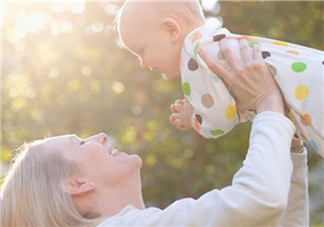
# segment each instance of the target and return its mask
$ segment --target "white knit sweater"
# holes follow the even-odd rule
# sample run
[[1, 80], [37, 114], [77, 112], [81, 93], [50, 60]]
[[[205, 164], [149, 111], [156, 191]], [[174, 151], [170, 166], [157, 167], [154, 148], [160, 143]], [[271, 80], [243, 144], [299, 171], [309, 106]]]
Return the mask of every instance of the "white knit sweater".
[[[126, 206], [121, 212], [114, 216], [108, 218], [98, 226], [100, 227], [107, 226], [230, 226], [247, 226], [251, 227], [258, 226], [304, 226], [308, 225], [307, 169], [305, 158], [305, 154], [296, 154], [300, 156], [295, 158], [297, 167], [293, 167], [290, 155], [290, 143], [296, 127], [285, 117], [279, 113], [267, 111], [259, 114], [254, 118], [250, 139], [250, 146], [245, 160], [242, 167], [235, 175], [231, 185], [220, 190], [215, 189], [206, 193], [197, 199], [187, 198], [178, 200], [162, 210], [158, 208], [150, 207], [143, 210], [138, 209], [131, 205]], [[291, 182], [293, 169], [299, 170], [295, 173]]]

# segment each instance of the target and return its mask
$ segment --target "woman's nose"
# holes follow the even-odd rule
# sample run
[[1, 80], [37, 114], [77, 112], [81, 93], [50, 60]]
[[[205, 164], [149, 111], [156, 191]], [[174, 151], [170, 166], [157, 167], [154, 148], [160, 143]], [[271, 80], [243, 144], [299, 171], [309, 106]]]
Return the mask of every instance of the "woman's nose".
[[106, 133], [102, 133], [104, 132], [100, 133], [89, 138], [89, 140], [93, 140], [98, 142], [104, 145], [108, 144], [108, 135], [107, 137]]

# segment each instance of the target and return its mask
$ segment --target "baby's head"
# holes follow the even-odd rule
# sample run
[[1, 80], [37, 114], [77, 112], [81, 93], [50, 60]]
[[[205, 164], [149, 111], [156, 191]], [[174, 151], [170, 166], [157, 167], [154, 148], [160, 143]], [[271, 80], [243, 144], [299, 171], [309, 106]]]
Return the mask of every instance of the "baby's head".
[[127, 49], [139, 58], [141, 66], [158, 72], [164, 74], [170, 79], [178, 75], [180, 70], [179, 66], [179, 62], [183, 41], [186, 35], [195, 28], [201, 26], [204, 22], [204, 17], [198, 0], [178, 1], [171, 2], [169, 1], [143, 1], [139, 2], [134, 0], [127, 0], [121, 9], [116, 19], [117, 23], [117, 27], [120, 38]]

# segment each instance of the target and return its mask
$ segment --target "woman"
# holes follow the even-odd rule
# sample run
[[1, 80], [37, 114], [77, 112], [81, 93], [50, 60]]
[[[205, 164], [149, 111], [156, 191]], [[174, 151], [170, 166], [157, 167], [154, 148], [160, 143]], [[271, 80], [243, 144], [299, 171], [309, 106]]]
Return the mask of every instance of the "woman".
[[[294, 126], [284, 115], [283, 101], [279, 89], [271, 89], [275, 84], [264, 64], [259, 46], [255, 45], [253, 50], [248, 48], [241, 49], [242, 61], [233, 57], [232, 51], [225, 40], [220, 43], [223, 54], [232, 67], [232, 71], [225, 70], [202, 52], [199, 53], [213, 71], [222, 77], [238, 96], [239, 101], [246, 103], [247, 108], [255, 110], [257, 114], [254, 121], [250, 137], [250, 148], [242, 167], [234, 177], [232, 185], [221, 190], [214, 189], [196, 200], [189, 198], [176, 201], [163, 210], [156, 208], [145, 208], [141, 192], [140, 169], [142, 162], [139, 156], [126, 154], [117, 150], [110, 145], [106, 134], [102, 133], [83, 140], [73, 134], [49, 138], [24, 146], [22, 154], [17, 158], [1, 190], [2, 205], [1, 214], [1, 226], [123, 226], [127, 225], [140, 226], [269, 226], [287, 225], [298, 226], [307, 224], [307, 206], [305, 153], [292, 158], [297, 169], [293, 169], [290, 157], [290, 145], [294, 130]], [[246, 41], [242, 40], [242, 47], [246, 47]]]

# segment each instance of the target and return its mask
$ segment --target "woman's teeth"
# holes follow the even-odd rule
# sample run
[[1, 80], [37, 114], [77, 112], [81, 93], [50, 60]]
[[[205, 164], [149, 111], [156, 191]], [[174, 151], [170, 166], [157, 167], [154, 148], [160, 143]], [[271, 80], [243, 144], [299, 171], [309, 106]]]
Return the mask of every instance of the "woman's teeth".
[[112, 148], [111, 154], [114, 156], [118, 154], [119, 152], [119, 150], [114, 148], [113, 150]]

